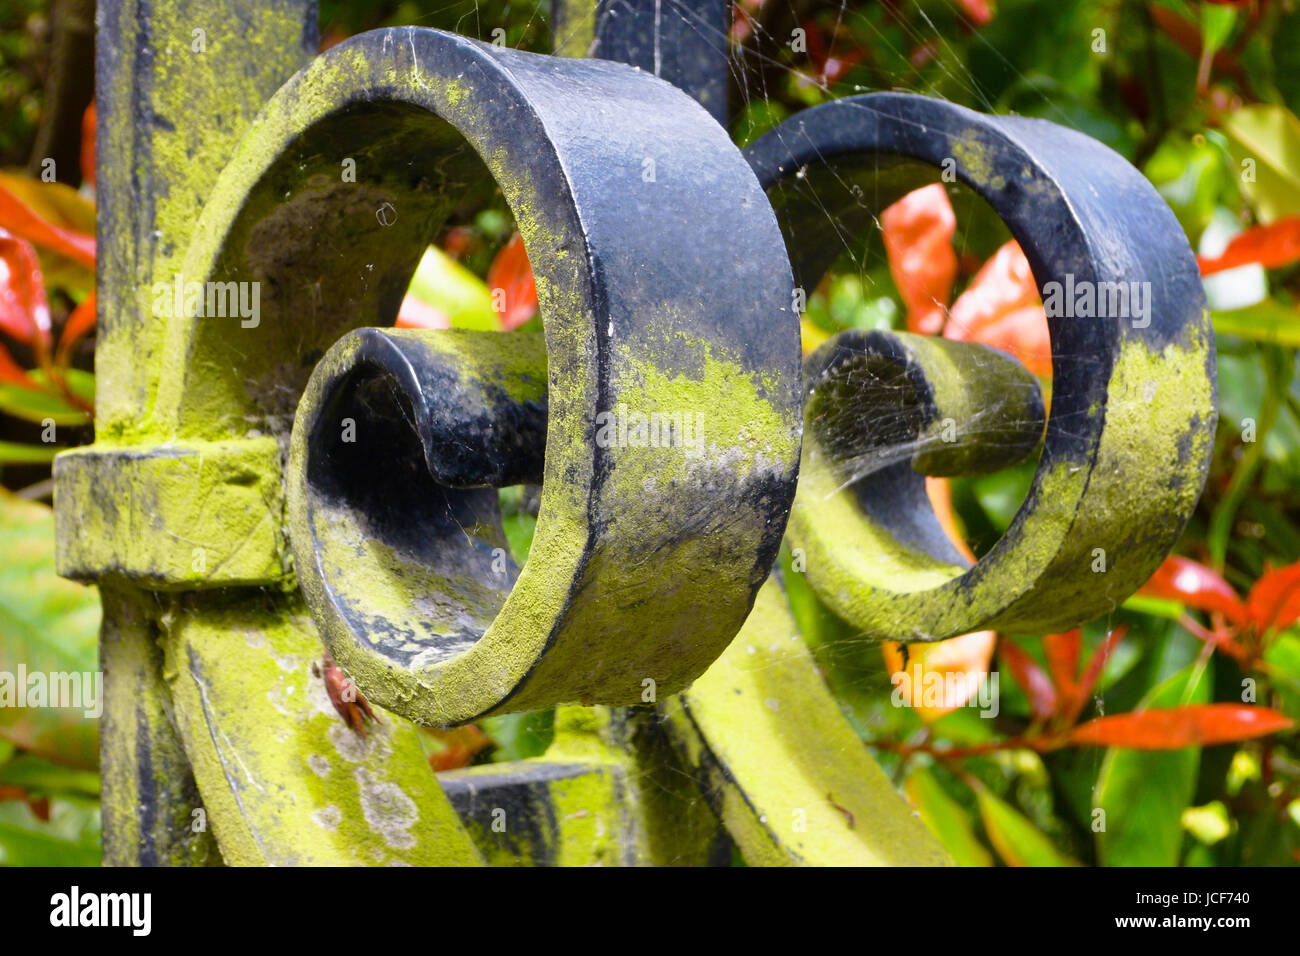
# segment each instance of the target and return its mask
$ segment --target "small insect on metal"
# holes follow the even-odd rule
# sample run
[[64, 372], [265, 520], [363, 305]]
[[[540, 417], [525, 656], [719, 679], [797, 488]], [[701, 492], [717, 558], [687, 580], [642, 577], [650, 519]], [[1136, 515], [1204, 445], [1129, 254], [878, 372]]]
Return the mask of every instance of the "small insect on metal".
[[834, 800], [832, 793], [827, 792], [827, 800], [831, 807], [832, 807], [844, 815], [849, 829], [855, 829], [856, 818], [852, 811]]
[[366, 737], [365, 723], [367, 720], [380, 722], [365, 698], [338, 666], [330, 654], [326, 652], [322, 661], [312, 663], [312, 671], [314, 675], [323, 679], [327, 693], [334, 708], [349, 726], [362, 737]]

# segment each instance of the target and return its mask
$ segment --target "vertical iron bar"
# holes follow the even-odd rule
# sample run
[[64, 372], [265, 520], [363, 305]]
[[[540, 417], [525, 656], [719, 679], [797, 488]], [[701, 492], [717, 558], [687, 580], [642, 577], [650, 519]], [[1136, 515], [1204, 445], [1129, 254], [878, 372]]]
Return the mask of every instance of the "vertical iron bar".
[[[220, 169], [266, 99], [315, 54], [318, 45], [315, 0], [125, 0], [98, 4], [96, 45], [98, 305], [96, 440], [126, 439], [150, 415], [159, 368], [164, 321], [151, 313], [153, 283], [170, 282], [181, 267], [194, 225]], [[197, 793], [190, 769], [169, 717], [170, 701], [156, 641], [162, 606], [150, 595], [129, 586], [105, 585], [100, 665], [106, 672], [105, 718], [101, 749], [106, 864], [115, 865], [190, 864], [210, 862], [216, 850], [196, 827]]]
[[728, 117], [727, 103], [731, 6], [728, 0], [552, 0], [552, 29], [554, 50], [560, 55], [593, 57], [624, 62], [650, 72], [679, 87], [701, 103], [720, 123], [726, 124]]

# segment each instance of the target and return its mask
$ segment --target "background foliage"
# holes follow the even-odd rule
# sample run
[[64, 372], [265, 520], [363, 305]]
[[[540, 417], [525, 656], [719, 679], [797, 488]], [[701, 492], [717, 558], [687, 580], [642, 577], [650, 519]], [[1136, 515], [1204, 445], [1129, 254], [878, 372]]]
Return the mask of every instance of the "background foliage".
[[[902, 88], [980, 109], [1042, 117], [1100, 138], [1142, 170], [1170, 204], [1200, 259], [1218, 335], [1220, 422], [1207, 489], [1173, 557], [1142, 592], [1106, 616], [1066, 635], [976, 634], [931, 646], [867, 645], [815, 599], [789, 551], [781, 559], [802, 629], [849, 718], [955, 858], [966, 865], [1235, 865], [1300, 864], [1300, 633], [1300, 387], [1295, 376], [1300, 317], [1300, 6], [1293, 0], [817, 0], [739, 0], [733, 30], [732, 133], [743, 144], [804, 107], [857, 92]], [[67, 77], [92, 68], [75, 20], [88, 4], [11, 0], [0, 6], [0, 296], [0, 500], [0, 668], [94, 669], [98, 603], [93, 591], [53, 576], [48, 464], [57, 449], [90, 441], [93, 386], [93, 121], [83, 117], [88, 95]], [[880, 229], [845, 247], [839, 264], [811, 297], [802, 325], [807, 349], [846, 328], [908, 328], [993, 344], [1015, 353], [1051, 387], [1045, 328], [1028, 268], [1004, 229], [962, 188], [931, 187], [880, 214]], [[98, 857], [97, 725], [68, 711], [0, 709], [0, 863], [93, 863]], [[515, 328], [539, 323], [527, 260], [503, 202], [459, 209], [420, 265], [398, 322], [417, 327]], [[550, 46], [545, 5], [504, 0], [434, 4], [327, 0], [321, 4], [323, 46], [379, 25], [415, 23], [487, 38], [500, 26], [509, 45], [545, 53]], [[932, 483], [931, 494], [951, 533], [976, 556], [994, 544], [1022, 500], [1034, 462], [986, 477]], [[549, 714], [501, 718], [428, 738], [431, 765], [438, 769], [540, 753], [549, 738]], [[927, 705], [916, 669], [998, 676], [1002, 711], [990, 721], [971, 708]], [[527, 488], [501, 493], [511, 546], [526, 555], [537, 503]], [[81, 156], [82, 163], [59, 161], [55, 183], [41, 182], [43, 157]], [[893, 706], [895, 686], [913, 706]]]

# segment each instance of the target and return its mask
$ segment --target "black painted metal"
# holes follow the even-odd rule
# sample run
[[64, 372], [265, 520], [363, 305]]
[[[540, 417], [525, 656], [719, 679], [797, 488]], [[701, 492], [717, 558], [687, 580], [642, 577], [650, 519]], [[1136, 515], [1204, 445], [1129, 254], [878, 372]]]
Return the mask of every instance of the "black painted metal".
[[[695, 98], [721, 123], [726, 123], [729, 73], [728, 31], [731, 19], [731, 4], [726, 0], [598, 0], [593, 44], [588, 52], [590, 56], [627, 63], [665, 79]], [[554, 0], [553, 15], [561, 17], [564, 0]]]
[[[987, 346], [889, 331], [847, 330], [811, 354], [805, 362], [805, 397], [807, 426], [826, 439], [826, 446], [837, 458], [854, 461], [861, 477], [850, 487], [865, 515], [900, 543], [963, 567], [970, 564], [955, 548], [929, 504], [925, 476], [972, 475], [996, 471], [1029, 457], [1041, 440], [1047, 413], [1038, 381], [1012, 356]], [[979, 395], [979, 416], [974, 422], [948, 403], [960, 398], [951, 386], [955, 371], [965, 379], [970, 393]], [[930, 435], [945, 419], [951, 423], [952, 435]]]
[[[1112, 393], [1116, 366], [1127, 349], [1144, 350], [1157, 368], [1174, 352], [1203, 359], [1182, 372], [1206, 376], [1211, 404], [1215, 371], [1212, 336], [1196, 261], [1173, 213], [1146, 179], [1124, 159], [1091, 137], [1042, 120], [981, 114], [945, 101], [910, 94], [878, 93], [831, 101], [790, 118], [747, 148], [746, 155], [767, 190], [784, 232], [798, 286], [811, 291], [845, 248], [845, 239], [875, 227], [875, 216], [908, 192], [941, 179], [966, 183], [988, 203], [1023, 247], [1041, 292], [1051, 282], [1085, 285], [1138, 284], [1150, 290], [1147, 319], [1048, 317], [1053, 356], [1053, 398], [1040, 465], [1027, 499], [993, 554], [1003, 555], [1020, 546], [1031, 516], [1073, 506], [1041, 491], [1047, 474], [1082, 470], [1098, 476], [1076, 505], [1073, 534], [1092, 521], [1093, 547], [1127, 559], [1124, 575], [1099, 588], [1081, 554], [1083, 540], [1063, 549], [1042, 572], [1045, 587], [1029, 587], [995, 620], [995, 626], [1045, 631], [1069, 627], [1109, 608], [1149, 576], [1177, 537], [1204, 482], [1215, 418], [1213, 408], [1183, 409], [1189, 420], [1160, 423], [1179, 432], [1179, 461], [1158, 463], [1167, 473], [1123, 510], [1113, 510], [1117, 492], [1097, 490], [1119, 477], [1096, 470], [1103, 455], [1103, 432], [1109, 428], [1111, 453], [1137, 454], [1140, 432], [1124, 433], [1115, 412], [1130, 413]], [[915, 610], [920, 631], [934, 638], [975, 629], [955, 611], [971, 599], [959, 590], [980, 580], [974, 573]], [[1112, 457], [1108, 470], [1142, 470], [1137, 457], [1120, 466]], [[1077, 600], [1061, 601], [1058, 588], [1069, 591]], [[1166, 492], [1183, 502], [1174, 510]], [[1168, 388], [1156, 378], [1150, 388]]]
[[[366, 328], [345, 335], [318, 367], [320, 402], [304, 401], [306, 424], [305, 488], [307, 513], [317, 554], [304, 573], [322, 575], [331, 611], [358, 637], [401, 668], [434, 649], [445, 657], [466, 649], [487, 628], [519, 573], [503, 533], [496, 488], [542, 481], [547, 419], [545, 342], [541, 334], [469, 332], [418, 333]], [[361, 556], [333, 553], [323, 542], [326, 526], [358, 523], [367, 538], [401, 561], [399, 573], [409, 583], [427, 582], [415, 599], [442, 604], [444, 613], [422, 615], [423, 631], [417, 639], [401, 639], [408, 621], [376, 611], [371, 579], [360, 574]], [[439, 587], [444, 580], [460, 581], [457, 588]], [[445, 614], [446, 603], [455, 601], [455, 615]]]
[[[256, 272], [244, 230], [280, 228], [275, 288], [291, 293], [322, 284], [342, 286], [309, 303], [317, 322], [307, 331], [278, 312], [291, 302], [264, 298], [261, 325], [230, 343], [216, 326], [195, 328], [219, 365], [239, 370], [232, 387], [284, 375], [286, 348], [302, 358], [288, 367], [309, 369], [321, 348], [360, 322], [382, 322], [393, 314], [409, 273], [442, 214], [470, 189], [500, 184], [514, 210], [536, 274], [548, 348], [549, 410], [543, 497], [536, 539], [551, 549], [548, 575], [524, 573], [507, 599], [500, 576], [458, 605], [467, 614], [452, 630], [420, 621], [418, 608], [392, 605], [362, 613], [371, 622], [388, 619], [390, 640], [330, 597], [332, 570], [322, 566], [310, 513], [298, 514], [310, 491], [290, 475], [291, 534], [305, 593], [335, 657], [377, 703], [429, 724], [472, 720], [490, 706], [530, 709], [559, 701], [637, 703], [645, 676], [669, 693], [698, 676], [739, 629], [775, 557], [794, 490], [800, 417], [800, 358], [787, 259], [775, 219], [752, 172], [724, 131], [679, 90], [611, 61], [543, 57], [425, 30], [403, 29], [361, 35], [320, 56], [314, 66], [339, 106], [293, 138], [246, 198], [218, 262], [221, 275]], [[390, 228], [370, 214], [347, 219], [348, 239], [376, 266], [361, 289], [341, 275], [334, 253], [345, 237], [326, 247], [308, 225], [329, 211], [316, 191], [284, 199], [284, 176], [301, 183], [304, 157], [351, 155], [364, 128], [375, 180], [400, 215]], [[458, 667], [458, 655], [491, 620], [498, 636], [515, 626], [547, 642], [527, 670], [475, 685], [487, 698], [435, 699], [430, 670]], [[678, 466], [668, 450], [597, 440], [598, 417], [622, 405], [638, 406], [649, 411], [705, 414], [714, 422], [699, 462]], [[726, 374], [745, 379], [772, 413], [760, 424], [734, 418], [725, 400], [711, 396], [708, 408], [673, 407], [691, 400], [647, 396], [650, 379], [717, 390]], [[348, 356], [338, 353], [320, 363], [298, 408], [295, 429], [338, 428], [321, 408]], [[725, 570], [705, 580], [652, 572], [707, 547]], [[405, 556], [373, 570], [389, 579], [417, 580]], [[375, 96], [393, 59], [415, 78]], [[557, 650], [567, 632], [590, 663], [578, 670]], [[751, 472], [735, 465], [753, 446], [769, 459]], [[255, 389], [255, 401], [297, 396], [291, 387]], [[599, 632], [605, 650], [592, 659], [586, 633]], [[393, 681], [367, 688], [365, 667]], [[285, 102], [304, 95], [291, 83], [279, 95]], [[653, 628], [637, 608], [658, 606]], [[418, 691], [402, 684], [419, 669]], [[365, 537], [364, 526], [352, 526], [346, 538]], [[712, 624], [698, 610], [707, 600]]]

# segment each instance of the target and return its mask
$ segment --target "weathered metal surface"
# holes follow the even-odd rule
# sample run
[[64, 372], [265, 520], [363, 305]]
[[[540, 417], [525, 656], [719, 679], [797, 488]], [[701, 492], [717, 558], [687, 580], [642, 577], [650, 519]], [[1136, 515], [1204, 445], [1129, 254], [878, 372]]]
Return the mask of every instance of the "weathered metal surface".
[[[229, 153], [267, 97], [314, 54], [317, 45], [315, 3], [310, 0], [280, 0], [228, 3], [217, 8], [205, 0], [126, 0], [98, 5], [96, 37], [98, 318], [96, 357], [96, 440], [112, 449], [143, 426], [160, 369], [161, 323], [150, 313], [153, 283], [170, 280], [187, 246], [192, 225]], [[106, 721], [101, 750], [106, 864], [200, 863], [212, 859], [206, 835], [194, 833], [195, 787], [171, 723], [171, 702], [156, 663], [157, 606], [143, 592], [106, 589], [100, 662], [106, 673]], [[56, 481], [55, 501], [61, 559], [68, 554], [70, 540], [87, 537], [91, 527], [105, 536], [86, 549], [96, 567], [113, 566], [142, 545], [128, 543], [130, 518], [117, 525], [78, 526], [77, 513], [87, 500]], [[149, 561], [151, 570], [170, 570], [171, 560]], [[168, 549], [157, 536], [150, 542], [162, 552]]]
[[104, 584], [100, 588], [105, 623], [101, 633], [100, 666], [105, 676], [105, 707], [101, 724], [101, 768], [103, 856], [104, 865], [220, 865], [223, 861], [212, 834], [187, 757], [171, 723], [172, 703], [163, 675], [163, 653], [157, 642], [158, 625], [150, 613], [151, 598], [124, 585]]
[[661, 705], [672, 735], [688, 766], [705, 780], [709, 797], [747, 863], [754, 865], [942, 865], [951, 861], [869, 754], [826, 687], [801, 636], [778, 583], [773, 579], [761, 590], [753, 612], [735, 641], [693, 687]]
[[[747, 152], [761, 183], [704, 110], [646, 72], [670, 79], [723, 118], [726, 3], [556, 2], [557, 47], [641, 65], [543, 58], [421, 29], [384, 30], [345, 42], [292, 77], [249, 126], [254, 109], [315, 51], [314, 9], [306, 2], [203, 4], [134, 0], [101, 12], [101, 388], [96, 446], [61, 456], [56, 468], [60, 570], [106, 582], [104, 660], [109, 680], [104, 751], [106, 859], [116, 863], [718, 863], [737, 847], [748, 863], [915, 863], [947, 860], [862, 747], [825, 687], [769, 572], [793, 496], [802, 424], [798, 334], [782, 228], [801, 284], [815, 285], [851, 229], [945, 164], [987, 198], [1023, 243], [1038, 278], [1151, 281], [1151, 324], [1054, 319], [1055, 389], [1039, 478], [1015, 526], [987, 559], [966, 570], [937, 531], [917, 475], [966, 473], [1030, 451], [1042, 430], [1042, 397], [1016, 363], [975, 348], [895, 336], [844, 336], [812, 358], [805, 485], [791, 530], [821, 596], [870, 634], [924, 640], [991, 623], [1035, 628], [1121, 600], [1167, 549], [1200, 487], [1213, 419], [1213, 362], [1194, 264], [1172, 216], [1131, 168], [1091, 141], [1047, 124], [979, 116], [944, 103], [890, 95], [854, 98], [801, 114]], [[455, 203], [499, 187], [516, 217], [537, 278], [546, 337], [349, 331], [391, 321], [419, 255]], [[323, 640], [374, 701], [433, 725], [564, 701], [659, 702], [656, 708], [563, 707], [545, 758], [433, 776], [413, 726], [383, 710], [364, 738], [338, 719], [314, 666]], [[526, 481], [543, 485], [537, 536], [522, 572], [508, 558], [494, 487]], [[699, 448], [650, 442], [619, 426], [618, 411], [703, 416]], [[252, 313], [208, 315], [170, 307], [157, 282], [177, 288], [255, 290]], [[915, 444], [905, 463], [836, 496], [832, 484], [900, 437]], [[907, 395], [854, 389], [861, 363], [894, 370]], [[1097, 547], [1107, 553], [1104, 586], [1082, 572]], [[932, 439], [951, 418], [954, 441]]]
[[719, 123], [727, 123], [731, 5], [727, 0], [673, 0], [664, 3], [653, 0], [551, 0], [552, 35], [556, 52], [567, 56], [594, 57], [626, 63], [664, 79], [695, 98]]
[[[329, 51], [278, 93], [233, 158], [200, 222], [185, 274], [199, 282], [260, 281], [261, 321], [249, 328], [234, 318], [181, 319], [170, 326], [170, 374], [160, 389], [159, 409], [174, 409], [169, 428], [188, 438], [245, 437], [257, 430], [283, 436], [303, 383], [322, 350], [350, 326], [388, 321], [439, 215], [466, 190], [499, 184], [514, 209], [535, 269], [547, 339], [549, 406], [542, 508], [532, 554], [483, 641], [411, 681], [340, 646], [336, 655], [366, 693], [426, 723], [469, 720], [508, 698], [511, 709], [532, 709], [559, 701], [638, 703], [648, 681], [669, 694], [703, 671], [739, 628], [777, 549], [793, 489], [800, 435], [798, 342], [780, 233], [753, 175], [723, 131], [690, 99], [653, 77], [610, 62], [551, 60], [425, 30], [403, 29], [358, 37]], [[652, 436], [617, 425], [622, 414], [698, 426]], [[336, 182], [339, 158], [356, 154], [362, 174], [356, 184]], [[346, 241], [365, 249], [364, 261], [340, 268], [339, 250]], [[387, 206], [396, 213], [390, 226], [374, 214]]]
[[798, 284], [812, 289], [842, 247], [842, 235], [871, 227], [872, 216], [906, 192], [950, 172], [985, 199], [1020, 241], [1046, 300], [1054, 282], [1068, 290], [1090, 287], [1096, 296], [1116, 284], [1135, 283], [1150, 307], [1143, 316], [1049, 314], [1053, 355], [1053, 392], [1042, 457], [1026, 500], [1001, 541], [971, 569], [952, 561], [948, 550], [878, 532], [849, 492], [828, 500], [808, 498], [818, 476], [807, 476], [790, 523], [791, 540], [807, 552], [807, 578], [834, 610], [873, 637], [929, 641], [984, 628], [1043, 633], [1070, 627], [1117, 606], [1151, 574], [1169, 550], [1198, 499], [1207, 472], [1215, 422], [1213, 342], [1195, 260], [1171, 211], [1138, 171], [1101, 144], [1080, 134], [1039, 120], [981, 115], [946, 102], [900, 94], [872, 94], [821, 105], [785, 122], [746, 150], [783, 223]]
[[[745, 444], [770, 449], [787, 439], [749, 405], [734, 426], [709, 426], [728, 411], [720, 395], [700, 398], [706, 372], [686, 373], [650, 401], [656, 413], [685, 407], [688, 448], [640, 447], [617, 440], [604, 447], [598, 437], [602, 411], [587, 410], [577, 426], [615, 480], [626, 470], [641, 478], [634, 494], [604, 493], [596, 471], [588, 494], [582, 495], [575, 463], [550, 464], [547, 471], [566, 478], [544, 483], [533, 561], [547, 561], [542, 575], [521, 574], [508, 553], [494, 487], [542, 480], [547, 417], [545, 345], [539, 336], [454, 332], [387, 332], [371, 329], [346, 335], [320, 362], [301, 401], [293, 436], [288, 482], [289, 516], [301, 586], [333, 654], [371, 700], [431, 726], [462, 722], [494, 710], [529, 710], [569, 701], [635, 703], [674, 691], [703, 671], [734, 634], [753, 597], [748, 574], [730, 581], [696, 553], [691, 564], [678, 563], [703, 539], [713, 562], [765, 568], [772, 524], [781, 525], [785, 510], [779, 463], [759, 454], [745, 463], [753, 480], [728, 476]], [[588, 549], [597, 553], [606, 577], [642, 567], [638, 579], [604, 600], [602, 580], [589, 576], [582, 560], [562, 574], [544, 549], [549, 523], [575, 497], [595, 503]], [[693, 579], [723, 615], [701, 614]], [[637, 410], [647, 409], [646, 394], [621, 396]], [[574, 429], [571, 423], [551, 423], [552, 432]], [[698, 415], [705, 425], [698, 435], [690, 419]], [[647, 622], [649, 608], [656, 608], [657, 627]]]
[[669, 742], [652, 708], [586, 708], [571, 706], [557, 710], [555, 740], [543, 758], [475, 767], [439, 774], [439, 781], [490, 865], [714, 865], [731, 863], [732, 843]]
[[[320, 362], [299, 405], [288, 474], [289, 517], [302, 590], [334, 657], [358, 682], [371, 701], [433, 725], [448, 724], [490, 710], [529, 676], [548, 647], [517, 623], [486, 636], [520, 574], [501, 526], [497, 487], [542, 480], [547, 420], [546, 347], [542, 335], [363, 329], [343, 337]], [[486, 658], [502, 676], [484, 680], [485, 666], [468, 658]], [[457, 680], [456, 669], [468, 669], [470, 676]]]
[[439, 775], [439, 781], [490, 866], [629, 866], [637, 863], [634, 825], [629, 818], [634, 805], [623, 768], [616, 765], [563, 763], [546, 759], [485, 765]]
[[315, 55], [318, 44], [315, 0], [241, 0], [214, 5], [210, 0], [123, 0], [98, 4], [96, 58], [98, 291], [96, 437], [99, 441], [141, 429], [159, 376], [163, 325], [153, 313], [155, 282], [170, 283], [180, 268], [196, 220], [233, 149], [272, 92]]
[[[324, 348], [350, 327], [389, 320], [416, 259], [449, 206], [471, 189], [501, 186], [512, 205], [535, 263], [550, 355], [544, 513], [533, 552], [544, 556], [528, 599], [517, 598], [518, 627], [541, 649], [549, 630], [532, 619], [540, 610], [563, 620], [570, 639], [558, 644], [570, 665], [584, 650], [576, 637], [625, 634], [624, 645], [658, 648], [638, 674], [621, 659], [574, 688], [572, 666], [517, 667], [540, 692], [511, 700], [522, 707], [565, 698], [638, 701], [651, 680], [666, 694], [700, 672], [739, 627], [778, 544], [793, 487], [800, 431], [797, 336], [779, 231], [747, 164], [698, 106], [660, 81], [612, 63], [558, 63], [427, 31], [403, 30], [357, 38], [320, 58], [276, 95], [232, 157], [198, 223], [177, 284], [256, 283], [261, 307], [252, 315], [155, 314], [167, 340], [155, 402], [130, 435], [137, 447], [101, 445], [68, 460], [59, 473], [68, 512], [90, 503], [96, 480], [110, 480], [126, 506], [93, 550], [68, 546], [68, 568], [181, 591], [269, 582], [284, 566], [271, 446], [285, 443], [298, 394]], [[171, 601], [164, 632], [175, 718], [227, 861], [358, 861], [366, 784], [379, 782], [419, 809], [408, 822], [427, 836], [448, 822], [449, 804], [419, 786], [398, 726], [385, 753], [371, 753], [350, 778], [328, 782], [345, 828], [332, 839], [308, 755], [332, 761], [342, 745], [321, 735], [347, 729], [320, 712], [303, 672], [317, 636], [291, 594], [223, 592]], [[608, 448], [595, 441], [598, 414], [623, 404], [642, 414], [702, 413], [708, 421], [699, 446], [644, 447], [620, 434]], [[205, 542], [204, 524], [223, 520], [203, 502], [238, 506], [248, 524], [211, 563], [175, 568], [186, 550], [169, 539]], [[445, 709], [458, 693], [424, 700], [426, 722], [467, 719], [506, 694], [495, 671], [455, 714]], [[441, 854], [474, 856], [462, 829], [449, 825], [437, 836]], [[610, 100], [603, 126], [569, 98], [577, 88]], [[404, 836], [380, 854], [426, 860], [423, 838], [406, 847]], [[724, 249], [737, 256], [733, 278], [717, 282], [711, 262]], [[657, 600], [665, 614], [646, 641], [644, 609]], [[339, 173], [344, 160], [356, 161], [356, 183]], [[626, 217], [627, 201], [640, 204], [642, 219]], [[253, 674], [273, 686], [252, 693]], [[200, 451], [219, 450], [211, 469]], [[349, 242], [365, 256], [343, 257]]]
[[56, 511], [57, 550], [55, 563], [60, 574], [73, 578], [130, 581], [134, 586], [154, 590], [185, 590], [278, 584], [290, 577], [291, 559], [281, 517], [284, 508], [279, 445], [268, 437], [220, 441], [113, 447], [102, 444], [63, 453], [55, 460], [54, 479], [60, 507]]
[[321, 657], [320, 640], [300, 600], [267, 597], [261, 600], [217, 592], [172, 598], [163, 622], [164, 669], [178, 729], [224, 859], [231, 865], [309, 865], [476, 864], [482, 860], [427, 764], [414, 727], [394, 715], [381, 713], [363, 737], [340, 720], [312, 663]]
[[[835, 561], [856, 566], [897, 560], [900, 550], [940, 557], [951, 568], [967, 565], [938, 522], [926, 492], [925, 477], [989, 473], [1019, 461], [1035, 451], [1043, 434], [1046, 414], [1039, 382], [1013, 357], [986, 346], [906, 333], [849, 331], [826, 342], [805, 362], [806, 427], [801, 470], [800, 531], [792, 536], [798, 547], [821, 529], [835, 529]], [[873, 571], [882, 581], [893, 577], [893, 565]], [[928, 569], [919, 564], [910, 570], [919, 579]], [[948, 579], [942, 572], [933, 578], [936, 584]]]

